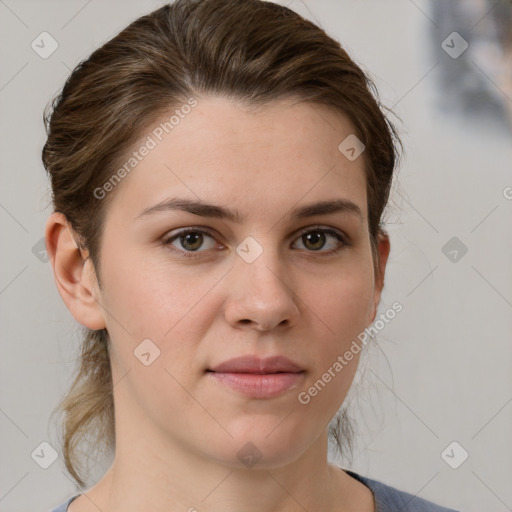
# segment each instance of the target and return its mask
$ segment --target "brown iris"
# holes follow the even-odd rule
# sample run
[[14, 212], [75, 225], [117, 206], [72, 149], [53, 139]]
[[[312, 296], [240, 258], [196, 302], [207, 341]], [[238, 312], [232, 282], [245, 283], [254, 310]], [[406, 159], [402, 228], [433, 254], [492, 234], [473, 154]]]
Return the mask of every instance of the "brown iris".
[[[322, 248], [325, 243], [325, 234], [319, 231], [315, 231], [305, 234], [302, 238], [305, 246], [313, 250], [317, 250]], [[311, 242], [315, 247], [308, 247], [307, 243]]]

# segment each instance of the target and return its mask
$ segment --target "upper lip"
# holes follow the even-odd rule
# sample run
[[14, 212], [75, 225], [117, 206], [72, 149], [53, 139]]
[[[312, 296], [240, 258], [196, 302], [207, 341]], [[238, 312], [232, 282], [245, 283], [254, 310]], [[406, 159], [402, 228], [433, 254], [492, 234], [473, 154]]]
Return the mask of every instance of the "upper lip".
[[256, 356], [241, 356], [223, 362], [209, 369], [208, 371], [228, 373], [245, 373], [264, 374], [285, 372], [292, 373], [298, 373], [305, 370], [291, 360], [283, 356], [273, 356], [265, 358], [261, 358]]

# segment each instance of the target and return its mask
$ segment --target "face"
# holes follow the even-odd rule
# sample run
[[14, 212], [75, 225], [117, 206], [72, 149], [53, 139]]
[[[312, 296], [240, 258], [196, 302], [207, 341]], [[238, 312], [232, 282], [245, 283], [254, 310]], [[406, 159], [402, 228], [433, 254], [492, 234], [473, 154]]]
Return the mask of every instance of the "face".
[[[243, 449], [261, 455], [260, 466], [272, 467], [295, 460], [326, 432], [327, 425], [342, 403], [352, 381], [360, 355], [354, 349], [352, 361], [338, 361], [373, 319], [381, 287], [376, 285], [367, 220], [366, 185], [362, 156], [351, 162], [337, 148], [354, 130], [348, 119], [324, 107], [287, 101], [276, 102], [252, 112], [231, 100], [213, 97], [199, 99], [197, 106], [166, 136], [151, 150], [118, 186], [107, 211], [100, 252], [101, 286], [96, 296], [112, 343], [112, 359], [117, 428], [144, 431], [150, 438], [228, 465], [240, 466]], [[219, 365], [238, 357], [256, 358], [223, 367]], [[187, 207], [186, 201], [213, 205], [217, 208]], [[304, 209], [319, 203], [336, 201], [332, 207]], [[286, 357], [295, 367], [269, 357]]]

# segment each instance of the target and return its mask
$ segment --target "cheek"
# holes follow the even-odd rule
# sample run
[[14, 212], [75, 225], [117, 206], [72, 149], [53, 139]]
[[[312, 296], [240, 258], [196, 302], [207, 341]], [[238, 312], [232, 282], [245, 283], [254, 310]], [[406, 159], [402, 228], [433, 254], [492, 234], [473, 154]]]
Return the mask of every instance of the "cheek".
[[342, 401], [353, 379], [359, 361], [361, 349], [361, 341], [358, 337], [368, 325], [372, 304], [374, 282], [372, 273], [365, 270], [364, 266], [354, 267], [350, 271], [339, 273], [337, 278], [330, 280], [323, 291], [319, 290], [307, 299], [313, 310], [312, 321], [322, 330], [323, 335], [313, 332], [316, 347], [314, 351], [317, 364], [314, 365], [313, 373], [310, 383], [321, 380], [318, 386], [322, 391], [322, 397], [317, 400], [318, 404], [336, 403]]
[[[104, 267], [106, 296], [107, 326], [113, 345], [113, 370], [119, 379], [130, 370], [133, 380], [141, 386], [141, 393], [148, 392], [150, 398], [163, 383], [167, 383], [166, 394], [179, 400], [180, 390], [169, 373], [185, 385], [191, 386], [200, 375], [202, 370], [200, 354], [201, 343], [218, 311], [219, 303], [214, 292], [215, 285], [221, 280], [225, 270], [201, 274], [200, 279], [193, 268], [170, 266], [168, 262], [152, 260], [138, 261], [134, 251], [130, 259], [118, 260]], [[135, 355], [142, 351], [145, 342], [151, 352], [159, 355], [149, 367], [144, 367]]]
[[371, 311], [374, 286], [373, 274], [367, 271], [365, 267], [353, 268], [334, 277], [320, 290], [307, 299], [313, 310], [328, 328], [333, 340], [340, 342], [346, 342], [359, 334], [367, 326], [369, 315]]
[[[373, 281], [372, 276], [355, 272], [330, 282], [327, 290], [309, 297], [308, 302], [317, 314], [312, 316], [312, 321], [318, 326], [318, 330], [312, 332], [316, 347], [311, 353], [314, 362], [308, 382], [298, 391], [296, 399], [300, 411], [307, 414], [311, 418], [323, 418], [324, 423], [333, 417], [345, 399], [358, 367], [361, 351], [361, 341], [357, 338], [366, 328], [372, 301]], [[319, 334], [320, 329], [323, 334]]]
[[198, 279], [198, 270], [186, 265], [171, 265], [162, 254], [151, 258], [142, 254], [138, 255], [136, 251], [126, 251], [127, 256], [121, 259], [109, 258], [108, 250], [105, 250], [104, 280], [105, 286], [105, 308], [111, 315], [110, 324], [117, 329], [120, 323], [132, 338], [153, 338], [162, 342], [171, 336], [174, 331], [197, 325], [195, 321], [191, 322], [190, 318], [197, 318], [196, 308], [208, 295], [225, 273], [225, 269], [212, 272], [203, 272]]

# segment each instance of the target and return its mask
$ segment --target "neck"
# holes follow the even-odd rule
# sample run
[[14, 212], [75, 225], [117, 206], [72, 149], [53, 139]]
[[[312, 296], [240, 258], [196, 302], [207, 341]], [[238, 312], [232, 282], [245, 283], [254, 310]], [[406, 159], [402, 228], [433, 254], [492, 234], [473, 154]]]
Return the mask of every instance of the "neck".
[[354, 499], [353, 479], [340, 469], [327, 463], [327, 433], [298, 458], [284, 465], [258, 468], [258, 465], [243, 469], [203, 458], [180, 447], [166, 451], [156, 450], [139, 439], [117, 446], [115, 460], [101, 481], [86, 494], [96, 507], [111, 512], [133, 512], [146, 509], [155, 512], [166, 512], [180, 510], [191, 512], [201, 511], [216, 512], [302, 512], [309, 510], [335, 511], [339, 512], [352, 510], [350, 501]]

